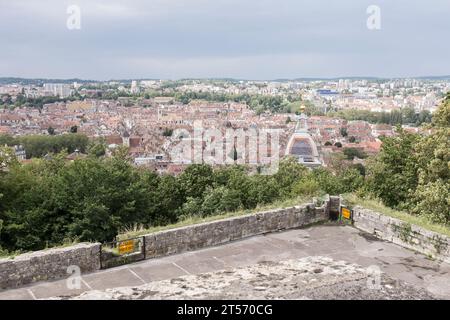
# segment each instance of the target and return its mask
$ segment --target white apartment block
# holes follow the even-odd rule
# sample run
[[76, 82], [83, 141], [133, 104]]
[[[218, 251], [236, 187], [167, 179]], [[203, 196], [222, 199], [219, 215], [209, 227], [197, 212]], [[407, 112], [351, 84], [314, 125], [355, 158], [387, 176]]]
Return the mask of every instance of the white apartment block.
[[58, 96], [61, 98], [65, 98], [71, 95], [72, 91], [70, 85], [61, 83], [45, 83], [43, 89], [45, 93], [49, 95]]

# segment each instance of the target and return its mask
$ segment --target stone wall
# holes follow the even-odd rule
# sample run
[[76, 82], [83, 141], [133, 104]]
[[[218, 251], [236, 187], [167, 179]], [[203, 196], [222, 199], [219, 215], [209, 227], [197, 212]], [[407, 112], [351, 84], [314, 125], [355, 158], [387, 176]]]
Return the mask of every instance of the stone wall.
[[0, 289], [12, 288], [38, 281], [64, 278], [68, 276], [67, 269], [70, 265], [75, 265], [79, 267], [82, 273], [92, 272], [100, 269], [100, 243], [92, 244], [81, 243], [70, 247], [50, 249], [25, 254], [12, 258], [0, 259]]
[[405, 222], [379, 213], [374, 211], [357, 206], [353, 210], [354, 226], [359, 229], [372, 234], [380, 238], [410, 249], [424, 254], [445, 262], [450, 263], [450, 238], [443, 235], [422, 228], [418, 226], [409, 224]]
[[327, 220], [329, 213], [329, 200], [322, 207], [316, 208], [314, 204], [307, 204], [290, 208], [273, 210], [205, 223], [159, 232], [145, 236], [146, 259], [184, 252], [221, 244], [240, 239], [261, 234], [300, 227], [318, 222]]
[[[283, 209], [279, 209], [220, 220], [178, 228], [151, 234], [145, 235], [146, 259], [203, 248], [265, 233], [288, 229], [296, 228], [328, 219], [329, 211], [329, 199], [320, 207], [316, 208], [314, 204], [309, 204]], [[38, 281], [49, 280], [68, 277], [67, 268], [71, 265], [79, 266], [82, 274], [92, 272], [100, 269], [100, 243], [94, 244], [80, 244], [69, 247], [45, 250], [21, 255], [14, 258], [0, 259], [0, 289], [12, 288]]]
[[[321, 207], [317, 207], [313, 204], [308, 204], [282, 209], [277, 209], [173, 229], [145, 235], [145, 251], [147, 259], [199, 249], [262, 234], [301, 227], [328, 220], [335, 203], [328, 198]], [[79, 266], [83, 275], [100, 269], [100, 243], [94, 244], [80, 244], [70, 247], [45, 250], [21, 255], [14, 258], [0, 259], [0, 289], [12, 288], [38, 281], [58, 279], [68, 277], [67, 268], [71, 265]], [[380, 238], [450, 263], [450, 238], [444, 236], [364, 208], [358, 206], [353, 209], [354, 227], [373, 234]]]

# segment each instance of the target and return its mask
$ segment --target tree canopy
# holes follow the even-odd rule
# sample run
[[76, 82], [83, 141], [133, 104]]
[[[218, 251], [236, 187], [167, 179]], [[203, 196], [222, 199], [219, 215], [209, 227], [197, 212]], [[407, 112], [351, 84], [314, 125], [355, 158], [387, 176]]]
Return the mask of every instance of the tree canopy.
[[[254, 208], [259, 205], [282, 199], [304, 195], [312, 196], [331, 192], [352, 191], [354, 187], [359, 187], [359, 183], [347, 183], [351, 179], [361, 180], [362, 176], [357, 171], [347, 172], [341, 177], [323, 169], [319, 172], [308, 170], [291, 158], [283, 160], [280, 164], [278, 173], [274, 175], [249, 174], [247, 166], [233, 165], [214, 168], [205, 164], [196, 164], [189, 166], [180, 176], [160, 175], [131, 165], [124, 152], [117, 152], [112, 158], [97, 157], [95, 145], [92, 156], [78, 159], [72, 162], [65, 161], [65, 153], [55, 154], [50, 158], [34, 159], [28, 164], [15, 163], [10, 165], [7, 171], [0, 171], [0, 193], [2, 197], [0, 204], [0, 219], [2, 226], [0, 237], [0, 247], [10, 250], [35, 250], [59, 244], [68, 239], [86, 241], [110, 241], [123, 229], [136, 224], [147, 226], [163, 225], [175, 222], [185, 216], [196, 215], [206, 216], [223, 212]], [[342, 184], [330, 186], [330, 181], [347, 181], [345, 186], [341, 191]]]
[[412, 213], [428, 217], [432, 221], [446, 224], [450, 223], [450, 94], [434, 114], [432, 123], [429, 127], [431, 133], [423, 135], [408, 133], [398, 128], [398, 135], [394, 137], [384, 138], [380, 153], [371, 161], [367, 171], [368, 180], [366, 185], [369, 192], [379, 198], [388, 206], [406, 209]]
[[50, 153], [57, 153], [64, 151], [71, 153], [78, 149], [82, 153], [86, 152], [89, 143], [89, 139], [86, 135], [75, 133], [70, 134], [54, 135], [31, 135], [15, 137], [7, 135], [0, 135], [0, 145], [9, 145], [7, 146], [22, 145], [25, 149], [27, 159], [42, 157]]

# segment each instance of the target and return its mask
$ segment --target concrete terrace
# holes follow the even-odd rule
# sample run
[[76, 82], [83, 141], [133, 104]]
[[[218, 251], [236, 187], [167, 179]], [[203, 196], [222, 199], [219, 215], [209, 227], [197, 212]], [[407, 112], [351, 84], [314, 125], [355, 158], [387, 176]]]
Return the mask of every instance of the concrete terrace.
[[406, 249], [392, 243], [380, 240], [349, 226], [340, 226], [323, 224], [310, 227], [252, 237], [218, 246], [171, 256], [147, 260], [124, 266], [83, 275], [81, 289], [68, 289], [65, 280], [36, 283], [22, 288], [0, 291], [0, 299], [44, 299], [57, 296], [76, 296], [87, 291], [121, 287], [138, 286], [157, 281], [176, 278], [187, 275], [233, 269], [266, 261], [277, 262], [287, 260], [321, 256], [356, 264], [364, 267], [377, 266], [392, 279], [405, 282], [421, 291], [437, 298], [450, 299], [450, 265], [432, 260], [421, 254]]

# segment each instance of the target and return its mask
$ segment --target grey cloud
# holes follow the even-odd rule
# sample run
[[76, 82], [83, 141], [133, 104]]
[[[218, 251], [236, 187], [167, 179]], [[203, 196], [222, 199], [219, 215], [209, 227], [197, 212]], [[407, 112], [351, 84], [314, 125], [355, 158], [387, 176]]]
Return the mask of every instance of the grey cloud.
[[[450, 44], [446, 39], [445, 31], [450, 30], [450, 3], [446, 0], [425, 1], [351, 0], [258, 0], [132, 0], [126, 1], [108, 0], [35, 0], [2, 0], [0, 11], [0, 37], [2, 41], [0, 60], [9, 62], [0, 64], [0, 76], [69, 77], [77, 76], [97, 79], [146, 77], [150, 78], [209, 77], [232, 76], [242, 78], [266, 78], [363, 75], [386, 76], [406, 76], [450, 73]], [[366, 28], [366, 8], [371, 4], [380, 5], [382, 12], [382, 30], [372, 32]], [[66, 30], [66, 7], [71, 4], [78, 4], [82, 12], [82, 29], [78, 31]]]

